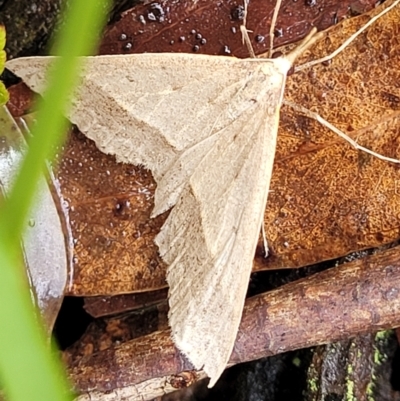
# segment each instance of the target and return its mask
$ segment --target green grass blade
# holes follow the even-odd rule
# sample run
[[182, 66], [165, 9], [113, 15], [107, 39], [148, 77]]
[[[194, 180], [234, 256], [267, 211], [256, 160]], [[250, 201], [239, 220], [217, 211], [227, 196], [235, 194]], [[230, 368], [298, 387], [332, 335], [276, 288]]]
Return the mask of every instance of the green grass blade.
[[35, 190], [38, 179], [43, 170], [46, 159], [51, 159], [56, 147], [63, 141], [66, 123], [61, 114], [77, 76], [78, 64], [76, 57], [90, 53], [94, 48], [97, 36], [104, 19], [105, 4], [96, 0], [70, 0], [64, 19], [65, 23], [55, 44], [53, 53], [62, 56], [54, 66], [49, 77], [49, 87], [40, 105], [36, 125], [33, 129], [29, 148], [8, 198], [1, 206], [0, 211], [0, 319], [2, 326], [0, 332], [0, 382], [8, 401], [65, 401], [71, 399], [65, 377], [57, 359], [52, 355], [42, 327], [33, 307], [19, 248], [21, 235]]

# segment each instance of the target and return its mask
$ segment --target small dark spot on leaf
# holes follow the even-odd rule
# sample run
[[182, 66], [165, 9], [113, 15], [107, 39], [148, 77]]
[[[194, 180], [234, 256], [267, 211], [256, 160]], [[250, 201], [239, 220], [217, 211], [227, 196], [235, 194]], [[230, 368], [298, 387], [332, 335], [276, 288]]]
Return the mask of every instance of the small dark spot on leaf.
[[386, 91], [382, 91], [381, 93], [384, 100], [389, 103], [390, 107], [393, 109], [399, 109], [400, 107], [400, 97], [392, 93]]
[[274, 36], [278, 38], [282, 37], [283, 35], [283, 29], [281, 28], [275, 28], [274, 32]]

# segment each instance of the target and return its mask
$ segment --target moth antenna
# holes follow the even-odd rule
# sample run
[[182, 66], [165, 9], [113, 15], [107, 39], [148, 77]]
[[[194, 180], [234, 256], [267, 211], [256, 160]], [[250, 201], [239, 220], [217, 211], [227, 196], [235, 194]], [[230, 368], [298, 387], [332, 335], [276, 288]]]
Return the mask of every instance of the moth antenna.
[[[373, 151], [360, 145], [354, 140], [342, 131], [330, 123], [318, 114], [309, 110], [302, 106], [286, 100], [282, 102], [295, 110], [317, 121], [346, 141], [357, 150], [360, 150], [373, 156], [381, 160], [388, 162], [399, 164], [400, 160], [388, 157]], [[366, 29], [384, 15], [400, 3], [400, 0], [393, 1], [393, 3], [371, 19], [345, 41], [332, 53], [322, 58], [308, 62], [302, 65], [295, 67], [295, 72], [299, 71], [317, 64], [330, 60], [342, 51], [358, 36]], [[299, 54], [298, 50], [302, 45], [305, 46], [308, 42], [306, 37], [301, 45], [295, 49], [296, 54], [293, 55], [295, 57]], [[288, 55], [292, 56], [293, 52]]]
[[400, 164], [400, 160], [388, 157], [373, 151], [360, 145], [354, 140], [342, 131], [330, 123], [318, 114], [309, 110], [302, 106], [292, 102], [283, 99], [283, 103], [287, 105], [297, 111], [317, 121], [322, 125], [326, 127], [333, 132], [346, 141], [357, 150], [360, 150], [373, 156], [379, 159], [384, 161], [393, 163]]
[[327, 61], [331, 60], [333, 58], [345, 49], [352, 41], [377, 20], [392, 9], [398, 4], [399, 4], [400, 0], [396, 0], [396, 1], [375, 16], [362, 27], [352, 35], [338, 48], [332, 53], [319, 59], [311, 61], [295, 67], [295, 72], [299, 71], [317, 64]]
[[288, 54], [284, 56], [291, 64], [292, 66], [295, 61], [297, 57], [298, 57], [324, 36], [325, 35], [321, 32], [317, 32], [317, 27], [313, 27], [309, 33], [295, 49]]
[[271, 58], [272, 57], [273, 45], [275, 34], [274, 35], [276, 24], [277, 19], [281, 6], [282, 0], [277, 0], [271, 22], [270, 30], [269, 34], [270, 38], [270, 42], [269, 56], [267, 57]]

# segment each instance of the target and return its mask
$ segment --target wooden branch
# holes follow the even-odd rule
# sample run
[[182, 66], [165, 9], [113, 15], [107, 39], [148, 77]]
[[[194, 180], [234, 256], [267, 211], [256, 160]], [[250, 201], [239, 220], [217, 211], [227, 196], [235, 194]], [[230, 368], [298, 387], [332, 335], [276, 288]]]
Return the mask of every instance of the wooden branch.
[[[234, 350], [229, 364], [232, 365], [292, 350], [335, 341], [380, 329], [400, 326], [400, 248], [397, 247], [375, 255], [343, 265], [286, 285], [276, 290], [248, 299], [245, 306], [242, 320]], [[157, 379], [157, 383], [174, 382], [177, 373], [191, 370], [192, 366], [175, 348], [167, 329], [125, 343], [118, 347], [106, 350], [82, 359], [69, 367], [69, 373], [78, 393], [89, 393], [92, 398], [79, 398], [79, 400], [118, 400], [118, 398], [108, 398], [112, 392], [126, 387], [135, 388], [140, 383], [141, 388], [145, 388]], [[141, 393], [141, 400], [149, 399], [145, 394]], [[137, 398], [120, 398], [126, 400], [134, 400]]]
[[174, 391], [188, 387], [197, 381], [207, 377], [204, 372], [182, 372], [181, 374], [153, 378], [141, 383], [131, 385], [126, 387], [113, 389], [110, 392], [96, 391], [89, 392], [78, 397], [75, 401], [141, 401], [152, 400]]

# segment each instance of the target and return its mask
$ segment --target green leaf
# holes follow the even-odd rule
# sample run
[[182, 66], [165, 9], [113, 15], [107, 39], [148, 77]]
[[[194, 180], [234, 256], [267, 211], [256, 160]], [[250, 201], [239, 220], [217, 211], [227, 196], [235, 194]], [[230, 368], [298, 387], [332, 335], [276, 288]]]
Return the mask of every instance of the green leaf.
[[0, 81], [0, 106], [2, 106], [6, 104], [9, 100], [9, 94], [3, 82]]
[[6, 40], [6, 30], [4, 25], [0, 25], [0, 50], [3, 50], [5, 48]]

